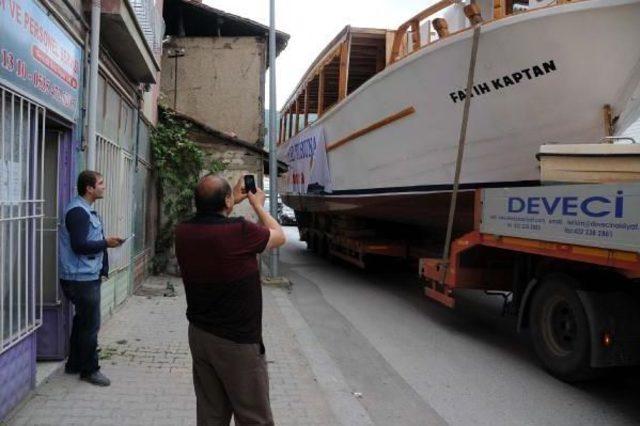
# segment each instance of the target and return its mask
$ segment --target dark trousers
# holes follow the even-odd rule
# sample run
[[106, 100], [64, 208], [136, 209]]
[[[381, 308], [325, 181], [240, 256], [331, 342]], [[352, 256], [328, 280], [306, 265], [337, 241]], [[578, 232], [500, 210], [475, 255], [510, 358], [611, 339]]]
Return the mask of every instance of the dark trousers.
[[67, 370], [79, 372], [83, 377], [99, 370], [97, 347], [98, 333], [100, 326], [100, 280], [79, 282], [75, 281], [60, 280], [62, 289], [66, 297], [73, 303], [75, 311], [70, 339], [70, 352], [66, 366]]
[[193, 361], [193, 378], [197, 404], [197, 426], [229, 426], [232, 413], [236, 426], [253, 425], [274, 425], [269, 398], [269, 384], [265, 357], [260, 344], [240, 344], [218, 337], [189, 324], [189, 343]]

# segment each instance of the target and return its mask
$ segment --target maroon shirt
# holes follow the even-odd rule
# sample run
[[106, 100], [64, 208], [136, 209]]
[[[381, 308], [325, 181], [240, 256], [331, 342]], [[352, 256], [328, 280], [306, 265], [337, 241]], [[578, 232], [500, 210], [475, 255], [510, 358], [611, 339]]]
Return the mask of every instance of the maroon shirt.
[[176, 253], [185, 288], [187, 303], [187, 317], [191, 324], [214, 335], [239, 343], [261, 343], [262, 297], [257, 255], [265, 249], [271, 232], [266, 228], [247, 221], [242, 218], [230, 218], [217, 214], [198, 214], [192, 219], [177, 226], [175, 233]]

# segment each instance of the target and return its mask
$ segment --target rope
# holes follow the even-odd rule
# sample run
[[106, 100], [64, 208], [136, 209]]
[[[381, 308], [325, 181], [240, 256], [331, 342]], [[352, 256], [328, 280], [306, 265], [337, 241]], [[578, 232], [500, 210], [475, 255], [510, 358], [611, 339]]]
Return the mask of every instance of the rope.
[[463, 116], [460, 132], [453, 189], [451, 198], [447, 229], [445, 244], [442, 257], [445, 266], [441, 284], [444, 284], [447, 275], [454, 221], [460, 182], [460, 178], [468, 125], [470, 105], [474, 79], [481, 28], [479, 24], [474, 27], [472, 50], [468, 74], [465, 103], [464, 105]]

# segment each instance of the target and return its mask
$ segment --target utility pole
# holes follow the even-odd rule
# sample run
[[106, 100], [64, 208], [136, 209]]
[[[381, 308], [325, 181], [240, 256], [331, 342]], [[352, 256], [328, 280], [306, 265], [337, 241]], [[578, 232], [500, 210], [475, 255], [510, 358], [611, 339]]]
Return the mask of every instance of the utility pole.
[[[276, 130], [276, 41], [275, 18], [275, 0], [270, 0], [270, 17], [269, 40], [269, 145], [269, 188], [270, 212], [272, 217], [277, 218], [277, 196], [278, 192], [277, 183], [277, 173]], [[270, 254], [270, 276], [273, 280], [279, 276], [279, 248], [273, 248]]]
[[90, 58], [89, 87], [89, 97], [88, 101], [89, 107], [87, 129], [87, 159], [86, 168], [90, 170], [95, 170], [96, 166], [96, 145], [97, 101], [99, 70], [100, 31], [101, 17], [101, 0], [92, 0], [91, 5], [91, 30], [90, 41], [91, 45]]
[[170, 58], [174, 58], [174, 98], [173, 107], [174, 111], [177, 111], [178, 82], [178, 58], [185, 56], [185, 49], [177, 47], [178, 48], [169, 49], [167, 57]]

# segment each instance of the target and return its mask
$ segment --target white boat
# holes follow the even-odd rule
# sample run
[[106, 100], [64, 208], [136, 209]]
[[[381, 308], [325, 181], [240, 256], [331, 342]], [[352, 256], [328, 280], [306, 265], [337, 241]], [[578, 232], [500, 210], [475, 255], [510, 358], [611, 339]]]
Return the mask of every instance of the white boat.
[[[310, 67], [282, 111], [279, 153], [284, 160], [307, 135], [322, 132], [326, 145], [329, 182], [300, 187], [291, 173], [286, 177], [284, 201], [299, 212], [336, 211], [402, 222], [417, 223], [446, 217], [448, 193], [453, 184], [472, 45], [473, 32], [462, 11], [465, 2], [442, 1], [417, 15], [395, 31], [345, 28]], [[520, 14], [507, 9], [507, 0], [479, 1], [484, 21], [481, 25], [460, 188], [528, 185], [541, 182], [537, 154], [540, 146], [548, 142], [580, 143], [615, 134], [615, 122], [631, 121], [625, 114], [640, 84], [640, 0], [594, 0], [546, 2], [544, 7], [532, 7]], [[445, 22], [434, 17], [446, 17], [450, 32], [433, 33], [434, 24], [441, 29]], [[458, 208], [470, 207], [470, 195]], [[308, 175], [304, 185], [312, 184]]]

